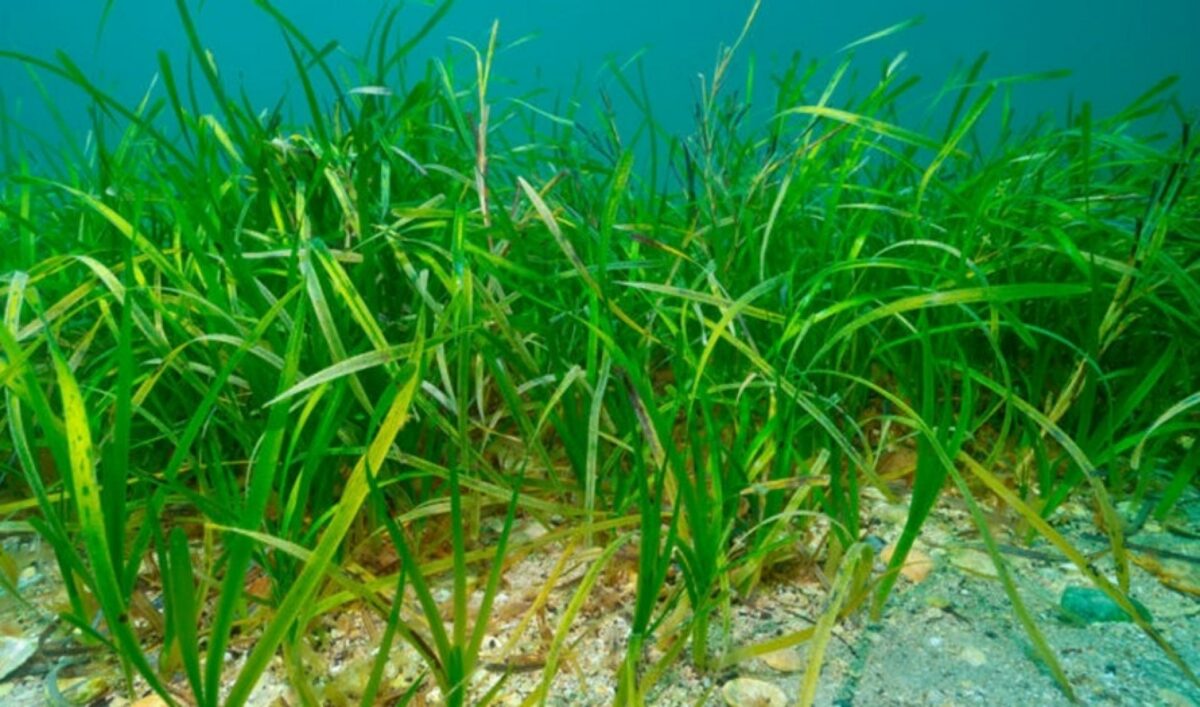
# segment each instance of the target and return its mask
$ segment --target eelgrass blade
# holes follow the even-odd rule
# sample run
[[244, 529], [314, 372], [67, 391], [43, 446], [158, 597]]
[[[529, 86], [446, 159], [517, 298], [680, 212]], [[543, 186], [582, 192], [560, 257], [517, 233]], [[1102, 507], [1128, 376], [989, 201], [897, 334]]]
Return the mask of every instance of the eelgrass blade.
[[[64, 584], [72, 611], [78, 616], [85, 616], [84, 605], [74, 570], [83, 570], [83, 564], [66, 528], [57, 499], [61, 494], [50, 495], [41, 476], [41, 466], [34, 452], [33, 437], [25, 426], [22, 397], [16, 392], [14, 383], [8, 382], [5, 387], [8, 429], [26, 482], [34, 493], [36, 505], [46, 517], [31, 519], [30, 524], [52, 545], [59, 568], [70, 568], [64, 575]], [[0, 345], [8, 359], [6, 372], [23, 373], [24, 388], [21, 392], [29, 397], [35, 418], [41, 422], [45, 439], [57, 469], [68, 468], [69, 459], [65, 454], [66, 444], [51, 408], [49, 401], [10, 330], [13, 299], [10, 291], [5, 326], [0, 327]], [[78, 576], [87, 577], [86, 571], [79, 571]]]
[[227, 704], [238, 707], [244, 704], [284, 637], [326, 574], [336, 552], [369, 491], [366, 475], [377, 473], [396, 436], [409, 418], [409, 411], [420, 380], [420, 361], [423, 354], [423, 346], [417, 345], [410, 365], [369, 448], [356, 464], [328, 526], [322, 535], [312, 557], [285, 596], [276, 613], [251, 652], [229, 693]]
[[[848, 374], [836, 373], [873, 390], [890, 401], [904, 416], [904, 421], [920, 432], [959, 491], [966, 503], [1014, 611], [1030, 639], [1037, 657], [1042, 660], [1067, 698], [1075, 701], [1074, 690], [1054, 652], [1026, 607], [1011, 577], [1008, 567], [1001, 554], [996, 539], [990, 531], [985, 517], [965, 480], [943, 448], [935, 433], [917, 413], [896, 395], [869, 381]], [[1044, 536], [1062, 549], [1070, 547], [1060, 537], [1061, 545], [1043, 532]], [[978, 474], [984, 470], [976, 463], [971, 463], [971, 470]], [[1050, 527], [1039, 518], [1039, 532]], [[1005, 500], [1016, 501], [1015, 497], [1009, 491]], [[1017, 502], [1018, 510], [1025, 508], [1024, 504]], [[1070, 558], [1081, 557], [1072, 549], [1076, 556]]]
[[370, 707], [376, 703], [376, 698], [385, 669], [392, 659], [392, 646], [401, 618], [400, 613], [404, 597], [406, 569], [403, 565], [397, 574], [396, 587], [392, 605], [387, 618], [383, 634], [378, 644], [376, 656], [372, 663], [372, 667], [360, 700], [361, 707]]
[[577, 616], [590, 594], [601, 574], [617, 551], [630, 539], [631, 535], [625, 534], [610, 542], [592, 562], [564, 610], [548, 650], [541, 680], [536, 687], [521, 704], [526, 705], [539, 704], [545, 700], [551, 681], [557, 672], [558, 666], [567, 636]]
[[[205, 692], [211, 696], [219, 693], [225, 653], [237, 606], [242, 602], [243, 583], [252, 548], [247, 538], [243, 536], [229, 537], [225, 565], [225, 575], [214, 611], [209, 637], [205, 669]], [[289, 408], [283, 405], [276, 405], [271, 408], [251, 466], [240, 522], [242, 527], [252, 530], [257, 529], [262, 521], [277, 473], [285, 435], [288, 430]], [[307, 334], [306, 325], [307, 309], [301, 301], [297, 307], [277, 388], [281, 391], [290, 388], [299, 370], [301, 347]]]
[[[206, 389], [203, 397], [192, 411], [186, 425], [162, 471], [162, 477], [165, 487], [159, 489], [148, 502], [149, 514], [157, 518], [165, 502], [167, 488], [176, 483], [184, 465], [192, 453], [192, 445], [200, 435], [210, 413], [225, 390], [225, 386], [241, 361], [265, 333], [276, 323], [276, 319], [290, 302], [300, 291], [298, 287], [294, 287], [274, 304], [257, 323], [255, 328], [231, 355]], [[154, 524], [144, 524], [132, 544], [125, 570], [127, 576], [132, 578], [139, 567], [142, 555], [151, 541]]]
[[873, 553], [870, 547], [864, 543], [856, 543], [847, 550], [830, 593], [830, 599], [813, 629], [812, 642], [808, 649], [807, 665], [801, 683], [799, 702], [803, 707], [809, 707], [814, 703], [825, 653], [836, 621], [839, 617], [843, 607], [850, 600], [852, 591], [865, 591], [861, 586], [864, 576], [864, 569], [869, 573]]
[[1200, 404], [1200, 390], [1177, 402], [1158, 416], [1142, 436], [1131, 458], [1131, 465], [1135, 471], [1140, 468], [1146, 443], [1157, 430], [1189, 409]]
[[[120, 306], [119, 335], [116, 353], [118, 360], [116, 395], [113, 416], [113, 438], [104, 449], [100, 483], [101, 501], [104, 510], [113, 567], [120, 567], [125, 557], [125, 533], [127, 517], [127, 481], [132, 476], [130, 460], [133, 380], [134, 374], [132, 295], [128, 286], [132, 279], [132, 248], [127, 246], [125, 261], [125, 284], [119, 291], [123, 296], [118, 302]], [[116, 295], [115, 281], [108, 286]], [[127, 594], [134, 587], [126, 586], [124, 590]]]
[[844, 52], [862, 45], [883, 39], [892, 35], [920, 25], [924, 22], [924, 17], [919, 15], [917, 16], [890, 26], [848, 43], [841, 47], [839, 51]]
[[511, 532], [515, 522], [520, 498], [520, 478], [514, 485], [514, 489], [496, 546], [487, 580], [482, 591], [482, 596], [468, 644], [464, 648], [466, 669], [465, 676], [468, 680], [477, 666], [479, 652], [489, 627], [493, 605], [500, 587]]
[[[337, 106], [341, 114], [348, 117], [353, 115], [345, 97], [340, 90], [340, 84], [326, 58], [327, 51], [322, 51], [282, 12], [268, 0], [254, 0], [254, 3], [272, 17], [285, 33], [288, 38], [296, 40], [306, 51], [324, 75], [331, 89], [335, 91]], [[301, 78], [306, 81], [307, 71], [302, 68], [300, 72]]]
[[857, 127], [884, 137], [893, 139], [901, 143], [933, 150], [937, 150], [942, 146], [935, 141], [914, 131], [865, 115], [821, 105], [810, 105], [790, 108], [782, 112], [781, 116], [794, 114], [809, 115], [818, 118], [823, 118], [853, 127]]
[[163, 591], [166, 608], [170, 612], [185, 673], [198, 704], [207, 704], [201, 668], [197, 602], [194, 582], [191, 552], [186, 534], [182, 528], [177, 527], [170, 530], [167, 556], [169, 560], [168, 570], [164, 575]]
[[0, 59], [11, 60], [52, 73], [77, 86], [106, 110], [111, 110], [154, 137], [161, 147], [182, 164], [189, 164], [185, 154], [151, 123], [96, 86], [92, 81], [88, 80], [82, 70], [62, 52], [55, 54], [61, 63], [57, 64], [29, 55], [0, 48]]
[[246, 144], [239, 116], [233, 112], [234, 102], [230, 100], [218, 75], [212, 54], [204, 48], [194, 21], [188, 8], [186, 0], [176, 0], [177, 13], [183, 26], [190, 50], [203, 75], [219, 109], [224, 113], [226, 123], [233, 132], [238, 144]]
[[103, 611], [110, 632], [121, 649], [122, 658], [132, 664], [155, 692], [170, 705], [175, 701], [160, 680], [144, 654], [132, 629], [127, 606], [108, 543], [99, 485], [95, 472], [95, 461], [89, 422], [84, 400], [74, 376], [56, 347], [52, 347], [55, 376], [61, 393], [68, 456], [70, 461], [69, 481], [80, 528], [92, 569], [93, 588]]
[[[599, 374], [592, 392], [592, 398], [588, 416], [586, 461], [584, 485], [584, 522], [590, 527], [594, 521], [598, 470], [598, 463], [600, 431], [600, 419], [603, 408], [604, 398], [610, 375], [612, 363], [611, 357], [604, 355], [600, 364]], [[590, 545], [591, 538], [589, 537], [586, 544]]]

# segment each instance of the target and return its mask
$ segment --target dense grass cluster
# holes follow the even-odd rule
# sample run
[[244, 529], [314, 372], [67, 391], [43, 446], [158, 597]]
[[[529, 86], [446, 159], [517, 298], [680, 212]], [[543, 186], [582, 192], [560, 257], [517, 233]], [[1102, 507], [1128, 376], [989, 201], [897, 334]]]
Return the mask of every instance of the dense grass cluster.
[[[757, 648], [710, 643], [730, 602], [748, 593], [815, 528], [827, 528], [818, 552], [834, 586], [827, 614], [813, 630], [772, 643], [815, 641], [804, 692], [810, 699], [833, 620], [869, 605], [880, 611], [897, 575], [872, 579], [861, 504], [865, 487], [910, 502], [910, 514], [891, 568], [898, 567], [940, 494], [961, 496], [1001, 568], [987, 510], [1002, 504], [1127, 609], [1128, 567], [1115, 500], [1152, 498], [1161, 518], [1194, 480], [1200, 382], [1200, 192], [1192, 178], [1198, 150], [1187, 134], [1146, 136], [1139, 120], [1171, 110], [1166, 81], [1114, 116], [1095, 117], [1085, 103], [1065, 122], [1014, 123], [1007, 98], [1016, 79], [986, 80], [982, 59], [951, 79], [943, 93], [945, 123], [900, 127], [897, 109], [917, 81], [887, 65], [874, 81], [852, 80], [850, 55], [828, 74], [798, 60], [774, 78], [777, 101], [766, 122], [754, 123], [730, 85], [731, 48], [703, 82], [694, 135], [674, 140], [657, 125], [636, 70], [614, 73], [614, 83], [644, 112], [637, 135], [621, 135], [610, 112], [581, 116], [533, 97], [492, 101], [488, 89], [498, 40], [418, 70], [403, 59], [449, 4], [413, 36], [399, 39], [395, 12], [380, 17], [366, 56], [347, 71], [264, 1], [286, 37], [311, 114], [300, 121], [257, 109], [219, 77], [181, 0], [177, 3], [194, 55], [184, 74], [162, 54], [158, 83], [136, 107], [118, 104], [69, 60], [1, 54], [85, 90], [96, 103], [91, 143], [53, 157], [7, 120], [0, 188], [0, 370], [4, 514], [28, 521], [53, 546], [71, 601], [64, 618], [113, 651], [167, 700], [178, 674], [199, 704], [243, 704], [273, 656], [281, 650], [300, 696], [309, 695], [299, 648], [312, 621], [353, 601], [376, 609], [389, 625], [363, 703], [374, 701], [392, 641], [413, 643], [451, 704], [485, 699], [473, 677], [506, 556], [556, 543], [598, 550], [551, 645], [541, 690], [548, 690], [567, 629], [608, 561], [625, 544], [637, 551], [637, 594], [619, 692], [622, 703], [639, 703], [672, 660], [712, 670], [754, 655]], [[1094, 506], [1110, 539], [1118, 580], [1111, 583], [1047, 521], [1072, 496]], [[1005, 571], [1000, 576], [1041, 658], [1069, 692], [1053, 654]], [[258, 637], [233, 685], [223, 684], [224, 658], [234, 630]], [[363, 551], [392, 543], [403, 571], [376, 578], [359, 571]], [[914, 446], [917, 467], [894, 479], [876, 468], [887, 446]], [[508, 538], [516, 519], [543, 521], [553, 532], [518, 548]], [[270, 578], [265, 598], [246, 594], [250, 571]], [[433, 598], [434, 584], [453, 587], [447, 615]], [[661, 663], [642, 660], [649, 640], [668, 647]], [[1186, 672], [1191, 673], [1149, 622], [1138, 620]], [[998, 131], [977, 134], [985, 115]]]

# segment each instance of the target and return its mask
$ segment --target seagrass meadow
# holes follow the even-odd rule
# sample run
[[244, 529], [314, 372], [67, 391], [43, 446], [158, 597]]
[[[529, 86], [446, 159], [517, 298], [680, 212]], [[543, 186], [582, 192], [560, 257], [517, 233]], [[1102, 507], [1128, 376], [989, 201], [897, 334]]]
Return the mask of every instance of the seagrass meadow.
[[[983, 57], [946, 79], [932, 118], [901, 108], [917, 81], [892, 64], [857, 66], [855, 49], [906, 29], [899, 24], [861, 40], [823, 66], [798, 59], [769, 76], [736, 64], [738, 35], [699, 80], [693, 132], [676, 137], [662, 128], [636, 63], [612, 69], [614, 88], [639, 111], [632, 117], [535, 94], [495, 99], [504, 33], [421, 64], [405, 60], [440, 18], [401, 32], [396, 10], [382, 12], [362, 56], [347, 62], [260, 0], [284, 34], [305, 110], [259, 110], [220, 72], [183, 0], [177, 8], [193, 54], [184, 67], [161, 54], [156, 82], [136, 104], [120, 103], [64, 53], [51, 58], [0, 50], [0, 58], [82, 91], [93, 104], [89, 142], [60, 144], [0, 115], [0, 424], [0, 508], [6, 533], [35, 534], [52, 554], [64, 593], [53, 630], [122, 668], [116, 694], [153, 693], [166, 704], [242, 705], [276, 665], [300, 704], [327, 702], [309, 660], [314, 626], [353, 606], [377, 618], [376, 654], [353, 702], [478, 704], [511, 697], [513, 671], [484, 671], [481, 650], [516, 558], [573, 554], [587, 563], [553, 622], [522, 640], [541, 646], [528, 703], [571, 703], [554, 682], [568, 657], [573, 623], [619, 561], [629, 585], [618, 661], [603, 679], [620, 705], [653, 703], [662, 675], [677, 663], [714, 676], [771, 649], [805, 646], [795, 699], [812, 703], [835, 626], [882, 617], [928, 515], [949, 499], [964, 506], [1030, 647], [1029, 670], [1045, 670], [1069, 699], [1075, 689], [1010, 571], [1003, 543], [1037, 546], [1059, 558], [1127, 613], [1193, 687], [1196, 669], [1132, 597], [1124, 505], [1164, 522], [1195, 489], [1200, 452], [1200, 200], [1193, 107], [1178, 105], [1167, 78], [1120, 111], [1099, 115], [1083, 100], [1055, 118], [1014, 120], [1012, 87], [1056, 74], [992, 77]], [[821, 580], [825, 606], [812, 626], [758, 647], [728, 641], [729, 609], [764, 589], [783, 567]], [[877, 496], [908, 507], [886, 563], [864, 529]], [[1059, 530], [1059, 511], [1071, 504], [1087, 509], [1106, 549], [1086, 552]], [[419, 655], [422, 678], [399, 690], [384, 677], [397, 644]], [[19, 596], [19, 567], [5, 551], [0, 585]], [[774, 104], [748, 109], [755, 83], [771, 86]], [[896, 447], [912, 451], [912, 465], [880, 463]]]

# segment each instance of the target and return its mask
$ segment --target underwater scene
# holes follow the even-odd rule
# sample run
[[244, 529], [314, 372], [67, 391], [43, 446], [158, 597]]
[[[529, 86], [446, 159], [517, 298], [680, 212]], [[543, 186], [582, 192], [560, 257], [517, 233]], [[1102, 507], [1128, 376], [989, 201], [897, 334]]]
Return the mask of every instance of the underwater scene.
[[792, 0], [510, 0], [48, 0], [0, 5], [0, 705], [138, 706], [461, 705], [1200, 705], [1200, 54], [1195, 0], [809, 3]]

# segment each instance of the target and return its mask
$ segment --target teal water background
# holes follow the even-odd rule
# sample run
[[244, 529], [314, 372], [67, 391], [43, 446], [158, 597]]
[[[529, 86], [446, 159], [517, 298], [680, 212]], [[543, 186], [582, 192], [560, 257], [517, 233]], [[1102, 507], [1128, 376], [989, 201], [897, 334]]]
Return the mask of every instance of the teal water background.
[[[1117, 110], [1169, 73], [1181, 76], [1175, 91], [1187, 110], [1200, 105], [1200, 51], [1195, 38], [1200, 25], [1200, 0], [1008, 0], [1004, 2], [935, 0], [832, 2], [766, 0], [740, 57], [755, 56], [760, 87], [795, 52], [833, 65], [841, 45], [919, 14], [923, 24], [859, 50], [855, 67], [871, 82], [886, 61], [907, 50], [903, 71], [924, 77], [908, 100], [918, 106], [931, 102], [957, 62], [969, 62], [985, 50], [991, 56], [984, 76], [993, 77], [1064, 68], [1074, 72], [1067, 79], [1018, 87], [1013, 99], [1020, 119], [1053, 110], [1062, 119], [1070, 99], [1091, 101], [1098, 115]], [[464, 52], [448, 39], [455, 35], [483, 46], [493, 18], [500, 21], [502, 44], [530, 35], [535, 38], [499, 54], [495, 74], [517, 82], [499, 92], [543, 88], [550, 94], [575, 93], [586, 100], [605, 88], [619, 95], [604, 67], [608, 61], [624, 62], [640, 52], [657, 118], [673, 133], [689, 130], [701, 73], [710, 76], [719, 45], [735, 39], [752, 4], [749, 0], [511, 0], [503, 2], [460, 0], [423, 44], [415, 59]], [[142, 95], [157, 70], [156, 55], [161, 48], [171, 56], [178, 74], [188, 59], [185, 37], [172, 0], [114, 0], [102, 34], [97, 34], [104, 0], [0, 1], [0, 48], [48, 58], [63, 49], [101, 86], [131, 103]], [[278, 27], [250, 0], [190, 0], [205, 44], [214, 53], [226, 82], [266, 108], [286, 93], [291, 106], [301, 111], [302, 94]], [[383, 2], [363, 0], [280, 0], [277, 4], [318, 46], [336, 38], [352, 53], [360, 51]], [[0, 88], [10, 116], [36, 134], [57, 134], [24, 68], [11, 61], [0, 61]], [[86, 96], [60, 82], [46, 82], [74, 137], [82, 141], [89, 125]], [[411, 32], [431, 12], [428, 4], [411, 1], [400, 15], [402, 35]], [[739, 65], [733, 84], [743, 80], [745, 63]], [[552, 107], [552, 95], [543, 95], [538, 102]], [[633, 112], [628, 102], [618, 102], [619, 110]]]

